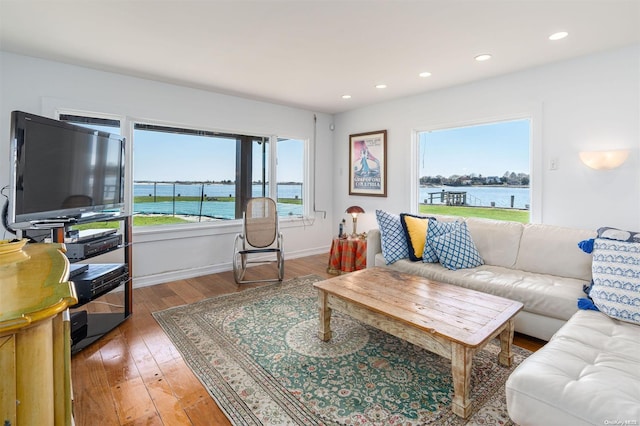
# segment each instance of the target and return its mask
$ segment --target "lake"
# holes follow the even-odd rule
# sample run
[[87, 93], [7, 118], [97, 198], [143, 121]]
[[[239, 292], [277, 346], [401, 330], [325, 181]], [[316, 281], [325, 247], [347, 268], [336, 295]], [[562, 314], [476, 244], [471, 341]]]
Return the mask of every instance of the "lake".
[[[171, 184], [135, 183], [134, 188], [134, 196], [147, 196], [151, 195], [164, 196], [176, 196], [176, 202], [134, 203], [134, 211], [138, 213], [201, 216], [228, 220], [235, 218], [235, 203], [218, 201], [180, 201], [177, 196], [200, 196], [203, 191], [206, 198], [235, 196], [235, 184]], [[488, 207], [495, 203], [495, 207], [511, 208], [511, 196], [514, 201], [513, 208], [526, 209], [530, 204], [530, 188], [514, 187], [468, 186], [461, 187], [440, 186], [436, 187], [419, 187], [419, 201], [423, 203], [430, 198], [429, 193], [437, 193], [433, 196], [434, 204], [440, 204], [440, 192], [446, 191], [467, 192], [467, 205]], [[302, 184], [278, 184], [278, 197], [283, 198], [302, 198]], [[294, 204], [278, 203], [279, 216], [302, 216], [303, 206]], [[262, 187], [258, 183], [252, 187], [253, 196], [262, 196]]]
[[[419, 203], [428, 203], [429, 197], [429, 193], [440, 193], [444, 191], [467, 192], [467, 205], [476, 206], [490, 207], [492, 202], [495, 203], [495, 207], [511, 207], [511, 197], [514, 196], [514, 208], [524, 209], [531, 204], [530, 197], [530, 188], [526, 187], [510, 187], [488, 186], [462, 186], [458, 187], [444, 186], [439, 186], [435, 187], [420, 187], [419, 192]], [[433, 195], [434, 204], [440, 204], [440, 197], [437, 195]]]
[[[155, 184], [151, 183], [134, 183], [134, 196], [147, 196], [151, 195], [164, 196], [199, 196], [204, 192], [205, 197], [235, 197], [235, 184], [185, 184], [159, 183]], [[278, 198], [302, 198], [302, 184], [278, 184]], [[259, 183], [252, 186], [253, 197], [262, 195], [262, 187]]]
[[[145, 214], [159, 214], [193, 216], [200, 216], [228, 220], [235, 219], [235, 202], [213, 201], [206, 200], [202, 203], [198, 201], [180, 201], [179, 196], [201, 196], [204, 191], [205, 198], [224, 197], [235, 197], [235, 184], [194, 184], [134, 183], [134, 196], [176, 196], [176, 201], [134, 203], [134, 212]], [[302, 184], [278, 184], [278, 197], [283, 198], [302, 198]], [[278, 216], [302, 216], [303, 206], [299, 204], [278, 203]], [[262, 185], [254, 184], [251, 192], [254, 197], [262, 196]]]

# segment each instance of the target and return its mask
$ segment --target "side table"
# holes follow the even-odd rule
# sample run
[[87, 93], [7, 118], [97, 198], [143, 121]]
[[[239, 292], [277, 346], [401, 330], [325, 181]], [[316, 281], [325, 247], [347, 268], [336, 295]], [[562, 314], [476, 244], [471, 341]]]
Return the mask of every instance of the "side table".
[[328, 273], [338, 275], [342, 273], [352, 272], [366, 268], [366, 260], [367, 244], [366, 239], [360, 238], [334, 238], [332, 242], [327, 271]]

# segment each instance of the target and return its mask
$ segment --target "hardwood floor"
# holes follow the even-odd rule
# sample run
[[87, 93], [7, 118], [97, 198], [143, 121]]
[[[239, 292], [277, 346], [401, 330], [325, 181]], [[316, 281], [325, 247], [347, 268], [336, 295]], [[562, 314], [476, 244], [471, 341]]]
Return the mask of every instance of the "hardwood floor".
[[[228, 420], [184, 362], [176, 349], [150, 313], [171, 307], [192, 303], [201, 299], [241, 291], [261, 284], [237, 286], [230, 272], [216, 274], [135, 289], [133, 293], [133, 316], [103, 338], [72, 357], [72, 374], [74, 398], [74, 415], [76, 425], [231, 425]], [[285, 279], [311, 274], [327, 277], [333, 277], [325, 272], [329, 254], [286, 260]], [[113, 293], [99, 299], [99, 303], [93, 302], [81, 308], [95, 312], [108, 312], [113, 309], [108, 303], [116, 305], [122, 304], [122, 293]], [[546, 342], [517, 334], [514, 339], [515, 344], [535, 351]], [[256, 275], [272, 271], [271, 266], [257, 266], [249, 270]]]

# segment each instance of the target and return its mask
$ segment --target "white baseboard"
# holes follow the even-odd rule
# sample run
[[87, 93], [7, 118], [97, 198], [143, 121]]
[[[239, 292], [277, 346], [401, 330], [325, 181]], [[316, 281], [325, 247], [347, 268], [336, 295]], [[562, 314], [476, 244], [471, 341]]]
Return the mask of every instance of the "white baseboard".
[[[138, 288], [150, 286], [169, 282], [179, 280], [192, 278], [200, 276], [218, 273], [232, 270], [232, 264], [229, 262], [224, 264], [209, 265], [205, 267], [195, 268], [184, 270], [173, 271], [133, 278], [133, 288]], [[296, 252], [285, 252], [285, 268], [286, 266], [286, 259], [292, 259], [320, 254], [327, 253], [330, 247], [321, 247], [319, 248], [301, 250]]]

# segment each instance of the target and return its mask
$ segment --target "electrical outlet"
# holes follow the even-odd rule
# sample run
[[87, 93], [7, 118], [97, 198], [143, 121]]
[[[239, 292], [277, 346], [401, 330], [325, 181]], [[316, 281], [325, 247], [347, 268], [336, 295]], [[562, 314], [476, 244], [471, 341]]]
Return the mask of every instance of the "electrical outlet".
[[558, 159], [556, 158], [551, 158], [549, 161], [549, 170], [557, 170], [558, 168]]

